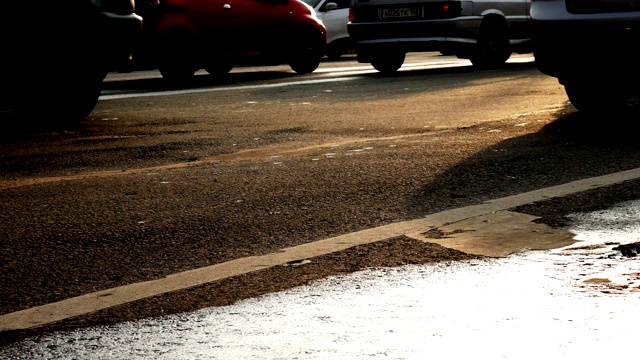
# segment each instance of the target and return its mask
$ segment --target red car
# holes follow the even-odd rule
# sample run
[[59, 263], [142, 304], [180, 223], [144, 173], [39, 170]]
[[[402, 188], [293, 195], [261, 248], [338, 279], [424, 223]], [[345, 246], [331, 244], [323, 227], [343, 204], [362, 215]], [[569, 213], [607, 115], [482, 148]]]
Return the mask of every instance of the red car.
[[146, 0], [137, 4], [137, 12], [144, 18], [144, 32], [142, 44], [137, 56], [140, 63], [159, 69], [164, 78], [172, 80], [184, 80], [190, 78], [200, 68], [214, 75], [227, 74], [235, 65], [246, 64], [275, 65], [287, 63], [296, 73], [308, 73], [315, 70], [324, 54], [326, 42], [326, 29], [311, 7], [299, 0]]

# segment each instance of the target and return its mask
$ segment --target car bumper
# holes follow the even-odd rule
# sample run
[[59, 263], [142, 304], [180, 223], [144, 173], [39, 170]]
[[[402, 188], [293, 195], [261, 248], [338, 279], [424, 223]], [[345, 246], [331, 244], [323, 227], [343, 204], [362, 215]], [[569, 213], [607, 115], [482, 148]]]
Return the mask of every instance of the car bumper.
[[368, 54], [377, 52], [396, 51], [402, 52], [435, 51], [468, 48], [476, 44], [477, 33], [482, 19], [475, 17], [465, 17], [452, 19], [404, 22], [366, 23], [349, 23], [348, 28], [349, 34], [355, 44], [360, 62], [368, 62]]
[[[476, 35], [481, 21], [479, 17], [464, 17], [452, 19], [438, 20], [396, 22], [385, 22], [377, 23], [373, 22], [361, 23], [350, 23], [348, 26], [348, 31], [351, 38], [357, 43], [369, 43], [374, 42], [381, 43], [404, 42], [408, 43], [441, 41], [448, 38], [450, 41], [471, 42], [475, 42]], [[410, 37], [406, 36], [411, 33]]]
[[631, 75], [639, 72], [640, 53], [640, 12], [584, 14], [570, 14], [563, 1], [551, 1], [545, 0], [532, 3], [533, 50], [537, 67], [544, 73], [562, 80], [566, 78], [589, 74], [595, 76], [612, 76], [624, 73]]

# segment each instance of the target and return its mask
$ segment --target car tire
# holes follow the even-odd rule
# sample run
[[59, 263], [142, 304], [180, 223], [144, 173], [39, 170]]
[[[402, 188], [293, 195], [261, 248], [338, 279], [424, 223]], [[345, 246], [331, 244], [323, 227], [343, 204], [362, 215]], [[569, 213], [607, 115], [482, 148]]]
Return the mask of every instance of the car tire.
[[572, 105], [580, 111], [589, 112], [614, 111], [622, 108], [626, 105], [630, 95], [627, 87], [610, 80], [592, 80], [588, 81], [582, 80], [564, 80], [565, 91]]
[[170, 65], [166, 64], [159, 67], [159, 70], [163, 78], [168, 81], [174, 83], [179, 83], [186, 82], [193, 78], [197, 70], [195, 67], [187, 66], [172, 64]]
[[486, 17], [483, 21], [478, 32], [476, 49], [470, 58], [470, 60], [475, 67], [485, 69], [491, 69], [498, 68], [504, 65], [511, 55], [512, 52], [509, 43], [509, 27], [504, 19], [493, 16], [494, 17]]
[[291, 60], [289, 64], [293, 71], [299, 74], [306, 74], [315, 71], [318, 67], [321, 61], [321, 57], [316, 55], [310, 55], [308, 56], [300, 56], [293, 60]]
[[326, 54], [328, 59], [332, 60], [336, 60], [340, 58], [342, 55], [346, 53], [346, 49], [342, 46], [338, 44], [333, 43], [328, 45], [327, 44]]
[[55, 74], [49, 75], [22, 78], [17, 90], [15, 113], [20, 119], [32, 125], [56, 128], [76, 125], [90, 115], [97, 103], [102, 89], [102, 82], [107, 73], [101, 69], [84, 67], [80, 65], [73, 67], [61, 65]]
[[180, 83], [189, 81], [198, 69], [195, 63], [196, 56], [194, 52], [196, 48], [195, 41], [192, 34], [185, 30], [176, 29], [164, 36], [163, 41], [160, 42], [162, 46], [160, 58], [160, 64], [158, 68], [164, 79], [171, 82]]
[[384, 74], [393, 74], [401, 67], [405, 60], [406, 54], [402, 52], [390, 52], [387, 54], [378, 54], [373, 57], [371, 64], [376, 70]]
[[310, 49], [308, 50], [303, 50], [304, 52], [295, 56], [290, 60], [289, 64], [293, 71], [299, 74], [305, 74], [310, 73], [316, 70], [319, 65], [322, 57]]
[[296, 44], [289, 56], [289, 65], [295, 73], [302, 74], [311, 73], [317, 69], [324, 54], [325, 50], [324, 37], [316, 31], [302, 30], [300, 34], [294, 42]]
[[60, 116], [66, 116], [67, 124], [75, 124], [89, 116], [97, 104], [101, 92], [103, 79], [106, 77], [106, 72], [98, 71], [90, 71], [88, 75], [74, 80], [71, 84], [67, 82], [67, 92], [62, 96], [57, 98], [57, 112]]

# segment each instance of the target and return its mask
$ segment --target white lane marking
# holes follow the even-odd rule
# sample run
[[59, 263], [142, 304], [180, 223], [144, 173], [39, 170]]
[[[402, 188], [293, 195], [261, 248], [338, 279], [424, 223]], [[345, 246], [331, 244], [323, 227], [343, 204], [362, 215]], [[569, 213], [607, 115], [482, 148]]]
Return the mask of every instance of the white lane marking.
[[493, 200], [483, 203], [445, 211], [427, 216], [420, 219], [387, 225], [284, 249], [276, 253], [237, 259], [227, 262], [174, 274], [164, 278], [121, 286], [11, 313], [0, 315], [0, 331], [24, 329], [36, 327], [161, 294], [176, 291], [267, 268], [343, 250], [359, 245], [385, 240], [402, 235], [411, 234], [437, 227], [535, 202], [577, 193], [588, 190], [612, 185], [640, 178], [640, 168], [580, 180]]
[[282, 87], [289, 86], [314, 84], [332, 82], [355, 80], [355, 78], [333, 78], [329, 79], [307, 80], [273, 84], [249, 85], [236, 86], [203, 88], [178, 90], [150, 92], [146, 93], [125, 94], [103, 95], [99, 97], [99, 100], [109, 100], [129, 98], [146, 97], [177, 95], [195, 93], [201, 93], [234, 90], [258, 89]]
[[[160, 91], [141, 93], [113, 94], [100, 95], [99, 100], [113, 100], [129, 98], [151, 97], [177, 95], [199, 93], [214, 92], [236, 90], [245, 90], [273, 88], [302, 85], [307, 85], [331, 82], [347, 81], [356, 79], [347, 77], [352, 76], [373, 73], [378, 73], [369, 65], [365, 66], [360, 66], [329, 68], [318, 69], [313, 73], [318, 73], [318, 76], [323, 77], [331, 76], [333, 78], [285, 82], [272, 84], [229, 86], [223, 87], [214, 87], [191, 89]], [[403, 71], [421, 69], [431, 69], [448, 68], [464, 66], [470, 66], [471, 63], [467, 60], [451, 60], [447, 61], [408, 63], [404, 64], [399, 71]], [[533, 57], [519, 57], [510, 59], [508, 63], [523, 63], [535, 61]]]

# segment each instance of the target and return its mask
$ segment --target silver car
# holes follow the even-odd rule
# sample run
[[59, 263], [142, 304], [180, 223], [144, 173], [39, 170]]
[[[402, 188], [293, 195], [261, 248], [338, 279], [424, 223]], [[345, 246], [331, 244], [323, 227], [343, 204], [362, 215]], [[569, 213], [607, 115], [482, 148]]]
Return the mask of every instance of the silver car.
[[355, 47], [348, 34], [347, 25], [349, 21], [349, 8], [352, 0], [302, 0], [315, 10], [317, 16], [324, 24], [327, 30], [327, 37], [326, 54], [329, 59], [336, 59], [349, 52], [353, 51]]
[[452, 0], [448, 1], [436, 0], [353, 0], [351, 20], [348, 26], [348, 31], [356, 46], [359, 62], [372, 64], [375, 69], [385, 73], [393, 73], [401, 67], [407, 52], [437, 51], [468, 59], [476, 66], [483, 68], [496, 67], [505, 63], [513, 52], [526, 53], [531, 51], [531, 28], [529, 12], [530, 0], [472, 0], [464, 1]]

